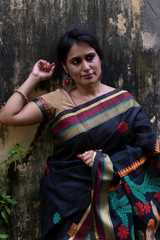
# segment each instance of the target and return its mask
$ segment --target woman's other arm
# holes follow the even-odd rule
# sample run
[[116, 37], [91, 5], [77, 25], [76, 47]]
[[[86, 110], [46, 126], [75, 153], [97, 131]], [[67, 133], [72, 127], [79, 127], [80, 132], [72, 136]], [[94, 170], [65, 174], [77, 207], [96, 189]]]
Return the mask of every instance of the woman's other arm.
[[[34, 102], [28, 102], [27, 105], [24, 98], [20, 93], [16, 92], [9, 98], [9, 99], [5, 105], [0, 113], [0, 123], [7, 125], [14, 126], [20, 125], [22, 126], [27, 125], [31, 125], [42, 122], [43, 120], [43, 116], [40, 110]], [[31, 73], [25, 82], [20, 86], [18, 90], [22, 93], [28, 98], [31, 93], [37, 85], [40, 82], [49, 79], [52, 75], [54, 71], [55, 65], [53, 62], [51, 65], [46, 61], [44, 60], [39, 60], [34, 66]]]

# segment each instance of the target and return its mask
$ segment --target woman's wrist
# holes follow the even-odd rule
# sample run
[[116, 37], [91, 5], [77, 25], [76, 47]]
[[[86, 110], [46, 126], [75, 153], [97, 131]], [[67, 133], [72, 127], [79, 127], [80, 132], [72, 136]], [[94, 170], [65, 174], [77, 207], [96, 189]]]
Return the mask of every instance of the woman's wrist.
[[40, 81], [40, 78], [35, 76], [33, 76], [35, 75], [31, 73], [23, 84], [16, 89], [16, 92], [19, 92], [19, 94], [21, 93], [23, 94], [20, 94], [25, 96], [22, 98], [27, 98], [25, 99], [29, 98], [29, 96], [33, 91]]
[[39, 74], [35, 74], [31, 72], [28, 78], [28, 80], [30, 80], [33, 85], [37, 85], [41, 80], [40, 76], [37, 75]]

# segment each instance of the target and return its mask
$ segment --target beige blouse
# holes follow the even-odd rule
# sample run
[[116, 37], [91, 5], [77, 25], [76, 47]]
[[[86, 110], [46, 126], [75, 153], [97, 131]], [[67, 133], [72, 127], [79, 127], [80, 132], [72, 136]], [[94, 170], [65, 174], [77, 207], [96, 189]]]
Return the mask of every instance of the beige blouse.
[[50, 121], [61, 112], [65, 110], [74, 108], [75, 106], [75, 105], [69, 93], [63, 89], [59, 88], [61, 89], [57, 89], [54, 91], [49, 93], [43, 94], [45, 95], [40, 96], [33, 100], [41, 110], [45, 120], [48, 118]]

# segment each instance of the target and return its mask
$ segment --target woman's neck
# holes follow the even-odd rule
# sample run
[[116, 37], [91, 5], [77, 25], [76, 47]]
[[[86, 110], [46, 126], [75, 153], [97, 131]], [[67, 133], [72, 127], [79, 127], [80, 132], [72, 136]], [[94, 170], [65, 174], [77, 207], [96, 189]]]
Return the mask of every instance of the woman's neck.
[[75, 105], [79, 105], [87, 102], [97, 97], [113, 90], [114, 89], [100, 82], [96, 85], [85, 86], [85, 88], [76, 85], [72, 90], [70, 93], [70, 95]]
[[85, 86], [85, 87], [80, 85], [76, 85], [75, 88], [75, 93], [81, 96], [81, 97], [85, 96], [83, 97], [95, 97], [100, 94], [103, 88], [102, 86], [104, 85], [100, 82], [90, 85]]

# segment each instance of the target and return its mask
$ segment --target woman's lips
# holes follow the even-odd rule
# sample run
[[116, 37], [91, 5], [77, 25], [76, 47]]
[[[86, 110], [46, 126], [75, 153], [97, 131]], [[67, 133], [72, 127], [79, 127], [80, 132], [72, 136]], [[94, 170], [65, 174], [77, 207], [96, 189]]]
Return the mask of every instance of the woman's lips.
[[81, 77], [86, 78], [91, 78], [93, 75], [93, 73], [89, 73], [91, 74], [82, 75]]

